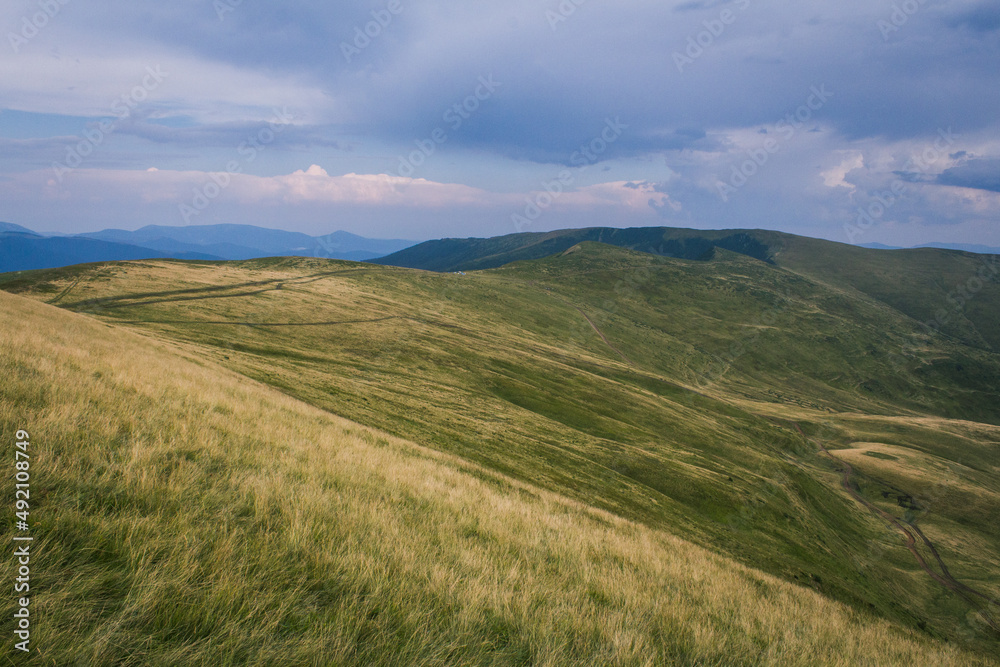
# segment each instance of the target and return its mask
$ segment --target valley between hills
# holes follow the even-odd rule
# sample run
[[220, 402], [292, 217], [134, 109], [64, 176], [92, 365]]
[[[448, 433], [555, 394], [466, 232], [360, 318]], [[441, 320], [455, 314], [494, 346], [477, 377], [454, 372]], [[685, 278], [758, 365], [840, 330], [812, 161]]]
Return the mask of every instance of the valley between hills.
[[614, 664], [629, 665], [996, 664], [1000, 627], [1000, 289], [994, 256], [943, 250], [871, 250], [761, 231], [572, 231], [513, 239], [428, 242], [371, 264], [315, 258], [110, 262], [0, 275], [3, 432], [28, 429], [37, 445], [37, 548], [42, 551], [38, 664], [276, 664]]

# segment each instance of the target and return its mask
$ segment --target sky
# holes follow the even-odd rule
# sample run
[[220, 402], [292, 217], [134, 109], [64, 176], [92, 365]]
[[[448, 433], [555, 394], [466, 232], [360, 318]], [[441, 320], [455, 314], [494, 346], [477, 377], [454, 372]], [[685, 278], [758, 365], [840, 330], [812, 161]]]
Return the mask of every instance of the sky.
[[652, 226], [774, 229], [845, 242], [909, 246], [931, 242], [1000, 244], [1000, 4], [994, 0], [681, 0], [490, 0], [380, 0], [346, 3], [246, 0], [6, 0], [0, 14], [0, 219], [45, 232], [73, 233], [157, 225], [240, 223], [319, 234], [340, 230], [378, 238], [478, 237], [586, 226]]

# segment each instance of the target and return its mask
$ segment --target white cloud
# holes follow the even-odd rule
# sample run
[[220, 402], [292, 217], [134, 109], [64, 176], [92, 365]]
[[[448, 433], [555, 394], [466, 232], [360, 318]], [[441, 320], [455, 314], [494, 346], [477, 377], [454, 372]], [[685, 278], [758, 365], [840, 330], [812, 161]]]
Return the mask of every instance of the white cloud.
[[845, 180], [846, 175], [855, 169], [859, 169], [865, 167], [864, 156], [860, 151], [837, 151], [840, 153], [847, 153], [847, 155], [840, 164], [826, 171], [819, 173], [827, 187], [843, 187], [848, 189], [853, 192], [857, 187]]
[[[98, 218], [103, 211], [153, 210], [176, 217], [174, 224], [181, 224], [182, 206], [187, 208], [190, 223], [206, 223], [207, 213], [223, 208], [229, 214], [242, 211], [249, 215], [267, 209], [289, 219], [301, 211], [364, 210], [392, 215], [437, 212], [443, 220], [460, 219], [471, 211], [479, 211], [478, 216], [501, 224], [523, 209], [527, 201], [539, 201], [544, 192], [494, 192], [466, 185], [383, 174], [331, 174], [316, 164], [289, 174], [266, 176], [158, 169], [134, 170], [80, 169], [57, 178], [52, 171], [36, 171], [13, 175], [9, 181], [0, 181], [0, 198], [13, 208], [34, 206], [39, 209], [87, 200]], [[653, 184], [621, 181], [594, 184], [563, 191], [540, 207], [555, 220], [561, 215], [602, 215], [614, 220], [627, 219], [636, 224], [650, 224], [658, 221], [652, 205], [680, 210], [680, 204], [654, 189]]]

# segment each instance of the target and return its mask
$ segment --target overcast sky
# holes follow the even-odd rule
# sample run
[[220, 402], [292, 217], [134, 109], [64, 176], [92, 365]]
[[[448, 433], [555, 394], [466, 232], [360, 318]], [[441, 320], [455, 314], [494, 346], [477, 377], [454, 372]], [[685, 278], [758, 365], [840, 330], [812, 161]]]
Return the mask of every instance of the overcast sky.
[[909, 245], [934, 241], [1000, 244], [1000, 4], [995, 0], [894, 0], [734, 1], [584, 0], [382, 0], [346, 3], [246, 0], [5, 0], [0, 16], [0, 219], [43, 231], [74, 232], [159, 225], [246, 223], [318, 234], [340, 229], [369, 236], [415, 239], [476, 236], [598, 225], [777, 229], [846, 242]]

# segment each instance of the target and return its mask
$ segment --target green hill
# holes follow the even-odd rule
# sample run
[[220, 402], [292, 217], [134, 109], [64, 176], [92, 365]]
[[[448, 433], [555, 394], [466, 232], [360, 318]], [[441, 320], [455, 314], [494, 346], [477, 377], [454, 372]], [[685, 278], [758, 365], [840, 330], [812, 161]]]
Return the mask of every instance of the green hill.
[[512, 234], [493, 238], [445, 239], [428, 241], [372, 261], [380, 264], [437, 271], [463, 271], [498, 267], [513, 261], [542, 258], [564, 251], [578, 243], [592, 241], [671, 257], [689, 259], [702, 259], [710, 256], [712, 248], [719, 247], [768, 262], [771, 250], [755, 236], [761, 230], [737, 230], [705, 231], [655, 227], [625, 228], [593, 228]]
[[800, 237], [796, 237], [775, 251], [775, 261], [779, 265], [835, 287], [851, 288], [880, 301], [922, 324], [924, 331], [944, 334], [974, 347], [1000, 353], [1000, 255], [983, 255], [953, 250], [926, 248], [907, 250], [872, 250]]
[[382, 264], [436, 271], [463, 271], [498, 267], [514, 261], [543, 258], [564, 251], [580, 242], [593, 241], [669, 257], [698, 260], [709, 259], [717, 247], [781, 266], [836, 288], [851, 288], [880, 301], [925, 325], [925, 331], [940, 332], [982, 349], [1000, 351], [1000, 256], [929, 248], [910, 250], [876, 250], [778, 232], [762, 230], [703, 230], [651, 227], [626, 229], [598, 228], [515, 234], [487, 239], [446, 239], [426, 242], [373, 261]]
[[[759, 664], [984, 662], [1000, 645], [989, 600], [1000, 597], [998, 449], [1000, 445], [1000, 355], [972, 335], [931, 334], [908, 310], [923, 306], [894, 297], [907, 281], [836, 277], [801, 245], [770, 240], [764, 261], [747, 256], [745, 240], [705, 247], [695, 259], [678, 259], [591, 242], [573, 243], [556, 254], [462, 275], [304, 258], [221, 263], [160, 261], [103, 264], [3, 276], [4, 301], [33, 334], [20, 334], [4, 353], [8, 376], [24, 377], [5, 396], [5, 427], [33, 418], [48, 424], [54, 462], [96, 432], [115, 457], [65, 469], [47, 494], [69, 507], [96, 470], [111, 481], [129, 470], [135, 485], [117, 496], [96, 491], [76, 512], [80, 526], [99, 526], [116, 512], [168, 519], [167, 502], [201, 479], [210, 484], [183, 519], [211, 529], [229, 499], [241, 499], [231, 543], [221, 535], [203, 549], [174, 541], [167, 553], [198, 565], [218, 548], [227, 554], [226, 567], [260, 578], [272, 570], [249, 551], [274, 526], [289, 526], [296, 560], [287, 577], [316, 601], [332, 600], [341, 617], [285, 609], [277, 626], [287, 642], [307, 634], [303, 656], [352, 656], [349, 661], [387, 662], [393, 646], [412, 661]], [[827, 629], [780, 624], [812, 621], [782, 610], [775, 593], [753, 584], [733, 608], [722, 588], [696, 600], [689, 589], [715, 579], [701, 564], [665, 574], [662, 547], [646, 540], [633, 557], [605, 551], [620, 541], [598, 528], [660, 536], [787, 587], [794, 599], [828, 603], [883, 639], [847, 649], [843, 643], [860, 631], [829, 612]], [[261, 662], [251, 626], [238, 625], [225, 649], [212, 644], [252, 593], [235, 575], [226, 580], [237, 592], [217, 602], [204, 590], [180, 611], [136, 621], [135, 634], [157, 627], [157, 650], [228, 650]], [[346, 470], [329, 466], [313, 449], [318, 423], [332, 414], [363, 425], [364, 494], [330, 526], [324, 502], [353, 497]], [[117, 554], [114, 568], [143, 562], [141, 539], [111, 526], [98, 549], [79, 526], [64, 551], [99, 573], [104, 551]], [[355, 623], [354, 645], [371, 638], [374, 654], [336, 654], [309, 628], [338, 619]], [[142, 374], [148, 386], [177, 386], [167, 398], [111, 411], [126, 374]], [[375, 506], [413, 521], [376, 529], [391, 558], [357, 546]], [[943, 286], [973, 262], [963, 253], [917, 255], [929, 278], [941, 256]], [[294, 481], [293, 501], [252, 500], [260, 478]], [[453, 482], [426, 481], [439, 473], [408, 472], [400, 447], [448, 469]], [[860, 270], [917, 272], [905, 258], [874, 266], [868, 250], [848, 257]], [[107, 589], [108, 624], [137, 607]], [[668, 630], [660, 625], [674, 606], [705, 610]], [[592, 585], [605, 566], [635, 588]], [[102, 393], [83, 414], [72, 403], [91, 400], [81, 388], [90, 378]], [[569, 524], [584, 532], [570, 538], [547, 529], [570, 511]], [[283, 402], [309, 426], [296, 436], [297, 417], [276, 417], [269, 406]], [[340, 561], [313, 551], [328, 541], [345, 544]], [[211, 447], [198, 445], [202, 413], [214, 428]], [[196, 616], [209, 602], [227, 611], [219, 622]], [[167, 477], [143, 476], [141, 460], [154, 460]], [[991, 283], [974, 318], [992, 316]], [[712, 628], [701, 645], [678, 628]], [[222, 398], [246, 380], [253, 397]], [[372, 429], [407, 443], [386, 448]], [[516, 592], [524, 607], [503, 601], [500, 591]], [[267, 521], [267, 507], [297, 521]], [[637, 618], [647, 619], [627, 635], [614, 635]], [[499, 572], [546, 573], [526, 581]], [[279, 604], [262, 582], [262, 604]], [[584, 551], [557, 551], [567, 538]], [[172, 367], [202, 376], [178, 380]]]

